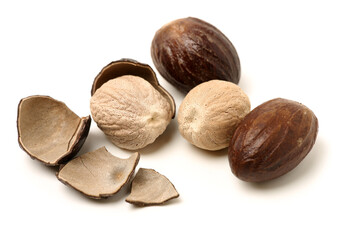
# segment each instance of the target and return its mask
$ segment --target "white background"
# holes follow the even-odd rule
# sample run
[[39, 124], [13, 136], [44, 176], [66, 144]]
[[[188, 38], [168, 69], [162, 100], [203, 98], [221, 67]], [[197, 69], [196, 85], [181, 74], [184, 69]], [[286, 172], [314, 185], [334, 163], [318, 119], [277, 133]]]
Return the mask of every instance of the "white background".
[[[1, 222], [0, 239], [196, 239], [201, 237], [217, 239], [343, 239], [344, 191], [343, 127], [344, 33], [344, 8], [339, 1], [158, 1], [14, 1], [0, 2], [0, 31], [1, 129], [1, 199], [0, 210]], [[169, 21], [188, 16], [198, 17], [216, 26], [234, 43], [241, 61], [242, 75], [239, 85], [249, 96], [253, 108], [270, 99], [280, 97], [298, 101], [312, 109], [319, 119], [319, 135], [312, 151], [296, 169], [282, 177], [262, 184], [251, 184], [240, 181], [231, 173], [227, 158], [227, 149], [216, 152], [208, 152], [193, 147], [179, 135], [176, 118], [172, 121], [164, 134], [151, 145], [140, 151], [141, 159], [138, 167], [152, 168], [168, 177], [178, 189], [180, 197], [163, 206], [139, 208], [124, 202], [129, 190], [125, 189], [115, 196], [103, 201], [91, 200], [64, 185], [55, 178], [55, 169], [32, 160], [18, 147], [16, 127], [17, 105], [20, 99], [35, 94], [48, 95], [62, 101], [79, 116], [89, 115], [90, 90], [94, 78], [103, 66], [114, 60], [126, 57], [150, 64], [154, 68], [150, 55], [150, 44], [156, 30]], [[93, 121], [91, 130], [80, 154], [105, 146], [111, 153], [120, 157], [128, 157], [131, 152], [122, 150], [111, 144]], [[174, 97], [178, 108], [184, 96], [158, 75], [160, 82]]]

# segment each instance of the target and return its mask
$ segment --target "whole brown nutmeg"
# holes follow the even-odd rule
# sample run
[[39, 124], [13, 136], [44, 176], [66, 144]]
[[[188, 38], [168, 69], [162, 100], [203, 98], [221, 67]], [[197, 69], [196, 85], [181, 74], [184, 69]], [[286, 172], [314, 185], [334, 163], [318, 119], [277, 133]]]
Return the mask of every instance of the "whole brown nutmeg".
[[233, 45], [229, 40], [222, 32], [212, 25], [200, 19], [190, 17], [173, 21], [165, 25], [157, 31], [152, 42], [151, 49], [151, 55], [154, 63], [158, 71], [164, 78], [183, 92], [187, 92], [200, 83], [214, 79], [226, 80], [238, 84], [240, 77], [240, 63], [238, 55]]
[[260, 182], [270, 180], [278, 177], [292, 170], [303, 160], [313, 147], [317, 136], [318, 128], [318, 120], [312, 111], [305, 106], [297, 102], [285, 99], [277, 98], [264, 103], [253, 110], [240, 122], [232, 138], [229, 149], [229, 160], [231, 169], [234, 175], [242, 180], [250, 182]]

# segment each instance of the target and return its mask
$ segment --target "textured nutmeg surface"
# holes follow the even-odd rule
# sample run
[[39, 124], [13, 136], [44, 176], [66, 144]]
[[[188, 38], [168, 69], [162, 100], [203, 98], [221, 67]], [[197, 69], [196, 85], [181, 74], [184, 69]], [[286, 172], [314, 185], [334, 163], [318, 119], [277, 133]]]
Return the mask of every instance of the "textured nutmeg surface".
[[155, 141], [156, 138], [163, 133], [171, 120], [173, 115], [171, 106], [167, 99], [159, 92], [147, 81], [137, 76], [125, 75], [108, 81], [101, 86], [94, 94], [91, 99], [90, 106], [92, 117], [99, 127], [110, 139], [113, 143], [119, 147], [132, 150], [142, 148]]
[[218, 29], [214, 26], [200, 19], [190, 17], [173, 21], [165, 25], [155, 33], [151, 46], [151, 54], [154, 64], [159, 72], [164, 78], [183, 92], [187, 92], [200, 83], [214, 79], [223, 79], [234, 83], [238, 83], [240, 78], [240, 63], [238, 55], [233, 45], [227, 37]]
[[307, 107], [297, 102], [285, 99], [279, 98], [266, 102], [252, 110], [242, 121], [238, 126], [233, 136], [229, 149], [229, 160], [231, 169], [234, 175], [242, 180], [250, 182], [260, 182], [270, 180], [278, 177], [288, 172], [296, 167], [306, 156], [312, 148], [316, 140], [318, 129], [318, 121], [314, 113]]
[[206, 150], [219, 150], [227, 147], [236, 127], [250, 110], [250, 102], [248, 97], [238, 85], [226, 81], [218, 80], [212, 80], [201, 84], [192, 89], [185, 97], [178, 111], [178, 118], [179, 130], [182, 136], [193, 145]]
[[140, 77], [148, 82], [168, 101], [171, 106], [172, 112], [172, 118], [174, 118], [175, 112], [175, 103], [172, 95], [168, 92], [160, 85], [155, 73], [153, 69], [147, 64], [139, 62], [135, 60], [126, 58], [121, 59], [116, 61], [111, 62], [102, 69], [95, 78], [92, 85], [91, 94], [92, 96], [96, 91], [99, 88], [106, 82], [113, 79], [117, 78], [121, 76], [129, 75], [136, 76]]

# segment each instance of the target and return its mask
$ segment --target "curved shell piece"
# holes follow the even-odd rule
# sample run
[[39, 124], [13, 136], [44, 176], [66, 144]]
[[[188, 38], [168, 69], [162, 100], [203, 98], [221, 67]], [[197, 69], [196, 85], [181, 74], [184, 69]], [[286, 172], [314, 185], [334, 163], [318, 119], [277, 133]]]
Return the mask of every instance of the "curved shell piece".
[[127, 159], [123, 159], [116, 157], [109, 153], [105, 147], [103, 147], [91, 152], [87, 153], [75, 158], [62, 167], [56, 177], [62, 182], [91, 198], [99, 199], [106, 198], [115, 194], [127, 183], [134, 172], [139, 160], [140, 156], [137, 152], [133, 154]]
[[174, 118], [176, 106], [175, 108], [175, 102], [173, 98], [159, 83], [155, 73], [151, 67], [147, 64], [141, 63], [132, 59], [124, 58], [117, 61], [114, 61], [105, 66], [98, 74], [95, 78], [92, 86], [91, 95], [93, 96], [97, 89], [101, 87], [104, 83], [112, 79], [125, 75], [131, 75], [141, 77], [147, 81], [168, 101], [171, 106], [172, 112], [171, 118]]
[[18, 141], [21, 148], [30, 155], [31, 158], [36, 159], [48, 165], [54, 166], [69, 160], [79, 151], [87, 137], [90, 128], [91, 120], [90, 116], [80, 118], [73, 112], [62, 102], [56, 100], [48, 96], [35, 95], [24, 98], [21, 100], [18, 106], [17, 126], [18, 134]]
[[126, 199], [126, 201], [132, 204], [139, 205], [139, 206], [156, 205], [162, 204], [171, 199], [179, 197], [179, 195], [174, 186], [167, 178], [154, 170], [150, 169], [140, 168], [134, 178], [132, 183], [132, 187], [130, 195]]

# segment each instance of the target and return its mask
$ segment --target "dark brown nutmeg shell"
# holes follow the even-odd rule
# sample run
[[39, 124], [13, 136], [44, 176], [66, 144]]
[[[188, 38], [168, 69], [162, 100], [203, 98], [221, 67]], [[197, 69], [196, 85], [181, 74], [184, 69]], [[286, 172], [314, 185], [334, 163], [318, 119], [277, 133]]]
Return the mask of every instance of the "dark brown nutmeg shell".
[[200, 19], [190, 17], [173, 21], [165, 25], [157, 31], [152, 42], [151, 49], [151, 54], [153, 62], [158, 71], [164, 78], [183, 92], [187, 92], [200, 83], [214, 79], [226, 80], [238, 84], [240, 77], [240, 63], [238, 55], [233, 45], [229, 40], [222, 32], [212, 25]]
[[317, 136], [318, 128], [318, 120], [312, 111], [305, 106], [297, 102], [285, 99], [277, 98], [264, 103], [253, 110], [247, 115], [238, 126], [233, 136], [229, 149], [229, 162], [233, 174], [242, 180], [250, 182], [260, 182], [273, 179], [283, 175], [293, 169], [303, 160], [313, 147]]

